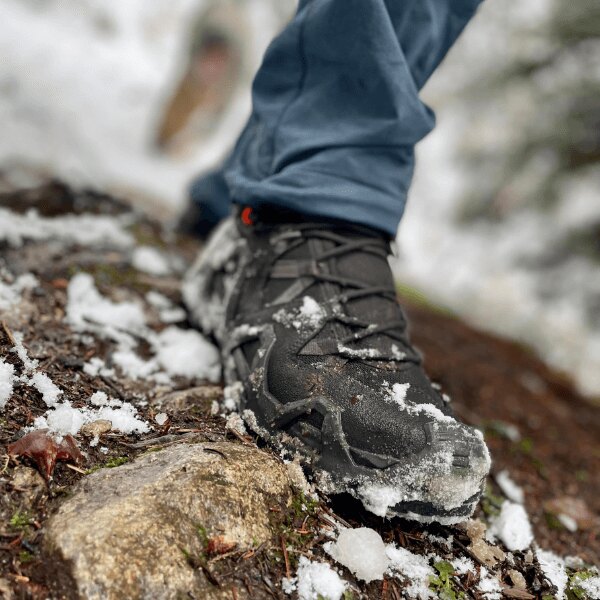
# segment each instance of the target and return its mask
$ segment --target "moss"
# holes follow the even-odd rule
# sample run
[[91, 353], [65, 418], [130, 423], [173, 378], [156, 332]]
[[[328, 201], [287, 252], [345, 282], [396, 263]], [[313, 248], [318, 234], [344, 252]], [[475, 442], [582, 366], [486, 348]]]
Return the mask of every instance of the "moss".
[[484, 494], [481, 501], [481, 506], [486, 516], [490, 517], [499, 515], [504, 499], [500, 496], [493, 493], [490, 485], [488, 483], [485, 487]]
[[587, 579], [597, 576], [599, 574], [587, 569], [569, 574], [569, 576], [566, 593], [567, 600], [592, 600], [580, 586], [581, 583]]
[[12, 516], [9, 522], [12, 528], [20, 530], [24, 530], [29, 528], [31, 518], [26, 512], [16, 511]]
[[35, 558], [33, 554], [26, 550], [24, 550], [19, 553], [19, 561], [24, 564], [30, 562]]
[[85, 474], [90, 474], [104, 468], [113, 468], [118, 467], [128, 462], [129, 462], [129, 458], [124, 456], [120, 456], [118, 457], [113, 457], [107, 460], [104, 464], [96, 465], [87, 470]]
[[405, 299], [412, 304], [421, 307], [426, 308], [436, 313], [451, 316], [455, 315], [447, 308], [432, 302], [427, 296], [417, 289], [407, 284], [400, 282], [396, 282], [396, 289], [399, 296]]

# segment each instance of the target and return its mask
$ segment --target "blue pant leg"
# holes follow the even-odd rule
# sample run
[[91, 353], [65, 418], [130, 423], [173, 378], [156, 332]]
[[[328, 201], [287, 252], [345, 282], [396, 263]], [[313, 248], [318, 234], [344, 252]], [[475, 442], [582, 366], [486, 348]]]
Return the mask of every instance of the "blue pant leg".
[[434, 114], [419, 99], [418, 92], [443, 58], [475, 11], [481, 0], [302, 0], [295, 18], [269, 47], [253, 84], [253, 113], [225, 168], [225, 176], [231, 200], [255, 206], [274, 204], [309, 215], [350, 220], [394, 234], [403, 212], [414, 166], [414, 145], [434, 127]]

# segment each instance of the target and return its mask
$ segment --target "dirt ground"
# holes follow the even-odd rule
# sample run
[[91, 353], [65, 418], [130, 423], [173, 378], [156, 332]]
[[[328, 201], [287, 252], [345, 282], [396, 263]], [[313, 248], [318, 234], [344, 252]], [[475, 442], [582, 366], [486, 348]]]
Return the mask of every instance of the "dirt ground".
[[[566, 377], [549, 369], [526, 348], [478, 331], [454, 316], [411, 295], [405, 302], [412, 327], [412, 338], [425, 356], [428, 373], [451, 395], [456, 412], [463, 420], [483, 428], [495, 462], [487, 494], [477, 513], [483, 517], [497, 509], [503, 498], [494, 476], [505, 468], [525, 493], [525, 503], [540, 546], [564, 556], [577, 556], [587, 563], [600, 565], [599, 521], [600, 505], [600, 407], [580, 396]], [[68, 281], [76, 271], [91, 272], [100, 291], [110, 297], [118, 287], [139, 298], [153, 288], [180, 305], [178, 277], [155, 277], [134, 270], [127, 256], [114, 249], [99, 251], [81, 247], [64, 248], [50, 243], [28, 243], [17, 249], [0, 242], [0, 264], [15, 275], [32, 272], [40, 284], [27, 294], [18, 309], [6, 317], [0, 327], [0, 355], [20, 369], [18, 356], [11, 352], [13, 331], [22, 331], [30, 356], [40, 361], [40, 366], [68, 395], [76, 407], [97, 390], [130, 401], [144, 396], [150, 402], [139, 413], [151, 420], [156, 412], [154, 400], [171, 391], [204, 384], [180, 379], [167, 388], [148, 381], [115, 380], [86, 374], [82, 366], [94, 356], [110, 357], [110, 341], [86, 346], [63, 322]], [[211, 441], [229, 439], [244, 443], [261, 443], [226, 430], [224, 419], [210, 414], [210, 402], [221, 397], [221, 387], [211, 386], [203, 402], [186, 412], [175, 414], [159, 429], [144, 435], [104, 434], [102, 442], [109, 452], [86, 446], [85, 463], [59, 462], [50, 481], [16, 481], [23, 466], [35, 467], [31, 459], [8, 456], [7, 448], [46, 408], [38, 391], [20, 385], [0, 416], [0, 597], [46, 598], [52, 570], [40, 554], [45, 519], [78, 480], [94, 469], [115, 467], [143, 452], [166, 436], [182, 436], [192, 433]], [[323, 539], [321, 529], [333, 520], [374, 527], [384, 537], [421, 554], [466, 555], [467, 536], [462, 529], [436, 526], [423, 527], [403, 520], [386, 521], [367, 513], [346, 497], [296, 504], [289, 513], [278, 515], [280, 544], [232, 556], [209, 565], [198, 565], [216, 585], [244, 588], [257, 598], [285, 598], [275, 583], [296, 564], [284, 548], [292, 542], [299, 555], [315, 550]], [[0, 195], [0, 206], [23, 212], [33, 207], [46, 215], [89, 212], [118, 215], [128, 211], [127, 205], [95, 193], [74, 193], [56, 182], [34, 191]], [[129, 227], [138, 242], [173, 250], [189, 264], [200, 246], [197, 241], [165, 233], [159, 225], [138, 214]], [[402, 588], [394, 579], [366, 585], [353, 581], [363, 598], [400, 598]], [[544, 596], [550, 588], [533, 566], [526, 577], [531, 598]], [[455, 535], [451, 551], [438, 546], [426, 533], [446, 537]], [[573, 533], [557, 518], [559, 513], [569, 513], [580, 526]], [[481, 598], [463, 577], [457, 584], [467, 598]]]

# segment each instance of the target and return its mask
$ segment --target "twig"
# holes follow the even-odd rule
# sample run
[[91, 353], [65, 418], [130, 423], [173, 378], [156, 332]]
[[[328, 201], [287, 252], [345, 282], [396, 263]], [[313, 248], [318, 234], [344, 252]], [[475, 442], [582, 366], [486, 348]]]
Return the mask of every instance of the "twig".
[[1, 323], [2, 328], [4, 331], [9, 341], [13, 347], [17, 347], [17, 343], [14, 337], [7, 324], [3, 319]]
[[286, 576], [288, 579], [291, 578], [291, 574], [289, 558], [288, 553], [285, 542], [284, 536], [282, 534], [280, 537], [280, 541], [283, 554], [285, 563], [286, 572]]
[[66, 466], [66, 467], [71, 469], [81, 474], [86, 474], [86, 471], [82, 469], [71, 464], [67, 463]]
[[8, 467], [8, 465], [10, 461], [10, 456], [11, 455], [7, 454], [5, 456], [6, 459], [3, 467], [0, 471], [0, 474], [4, 474], [6, 471]]

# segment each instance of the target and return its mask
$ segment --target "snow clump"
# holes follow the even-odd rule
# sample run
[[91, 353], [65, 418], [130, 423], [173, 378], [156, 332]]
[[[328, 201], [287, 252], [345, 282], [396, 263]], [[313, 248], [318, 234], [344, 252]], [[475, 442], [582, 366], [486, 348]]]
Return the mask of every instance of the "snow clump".
[[503, 595], [502, 591], [502, 587], [497, 577], [489, 573], [485, 567], [481, 567], [480, 574], [480, 580], [478, 585], [478, 589], [482, 594], [482, 595], [485, 600], [501, 600]]
[[134, 249], [132, 256], [132, 264], [135, 269], [154, 276], [166, 276], [172, 273], [172, 269], [168, 257], [157, 249], [151, 246], [139, 246]]
[[557, 591], [556, 598], [559, 600], [564, 600], [568, 581], [568, 577], [564, 560], [552, 552], [539, 549], [536, 552], [537, 559], [544, 574], [551, 583], [556, 587]]
[[509, 551], [522, 551], [528, 548], [532, 543], [534, 538], [530, 522], [527, 514], [523, 506], [506, 500], [502, 505], [500, 514], [493, 520], [488, 530], [488, 535], [492, 540], [496, 538], [500, 539]]
[[435, 575], [434, 571], [426, 557], [414, 554], [405, 548], [395, 546], [393, 543], [386, 546], [386, 554], [390, 562], [389, 568], [392, 573], [400, 575], [409, 582], [409, 586], [405, 590], [408, 597], [420, 600], [426, 600], [434, 596], [429, 588], [430, 577]]
[[0, 310], [8, 310], [15, 305], [19, 303], [23, 291], [35, 288], [39, 285], [39, 281], [33, 275], [28, 273], [21, 275], [14, 280], [10, 274], [0, 273], [0, 274], [5, 281], [0, 280]]
[[6, 361], [0, 357], [0, 409], [4, 408], [11, 397], [13, 392], [15, 375], [14, 374], [14, 366]]
[[52, 381], [46, 373], [36, 372], [27, 383], [32, 387], [42, 394], [42, 398], [45, 404], [49, 407], [57, 406], [58, 401], [58, 397], [63, 393]]
[[299, 565], [295, 582], [288, 580], [281, 586], [286, 585], [284, 590], [287, 594], [292, 592], [295, 585], [300, 600], [318, 600], [322, 598], [326, 600], [339, 600], [342, 596], [347, 587], [347, 583], [326, 563], [320, 562], [313, 562], [301, 555]]
[[520, 504], [524, 504], [524, 492], [511, 478], [509, 474], [505, 469], [496, 475], [496, 482], [506, 497], [513, 502]]
[[293, 327], [298, 331], [309, 328], [313, 329], [319, 326], [326, 315], [325, 310], [318, 303], [315, 299], [309, 296], [304, 296], [302, 300], [302, 307], [295, 309], [288, 310], [282, 309], [273, 314], [273, 319], [286, 327]]
[[586, 579], [578, 579], [576, 585], [576, 586], [582, 590], [587, 594], [589, 598], [600, 598], [600, 576], [594, 576]]
[[373, 529], [363, 527], [354, 529], [342, 529], [336, 542], [329, 542], [324, 545], [325, 551], [335, 560], [347, 568], [358, 578], [368, 582], [381, 579], [388, 567], [389, 563], [385, 545], [380, 535]]

